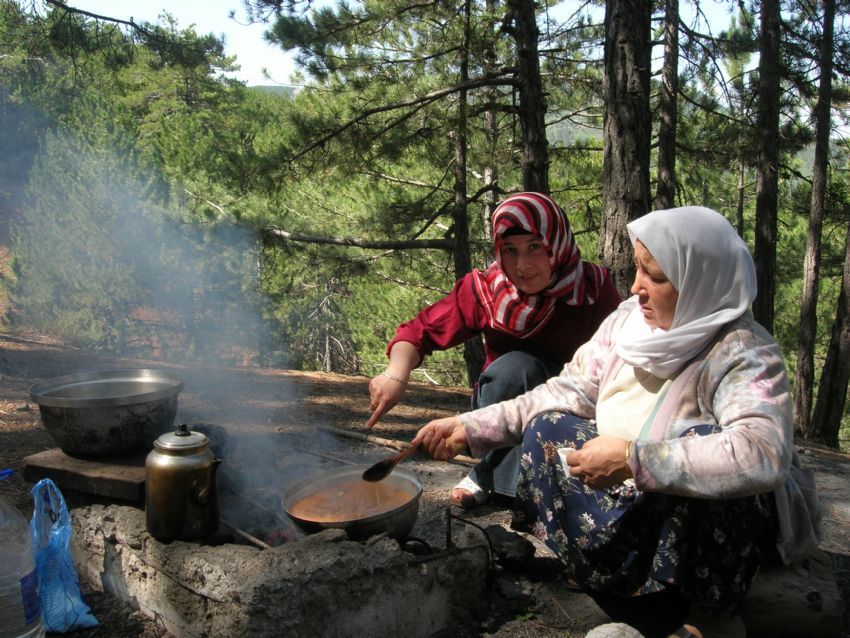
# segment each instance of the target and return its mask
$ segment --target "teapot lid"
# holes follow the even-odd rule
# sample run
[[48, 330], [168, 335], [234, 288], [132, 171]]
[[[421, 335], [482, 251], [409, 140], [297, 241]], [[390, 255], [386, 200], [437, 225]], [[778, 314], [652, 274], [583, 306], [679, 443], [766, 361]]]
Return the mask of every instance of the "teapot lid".
[[154, 447], [169, 449], [185, 449], [198, 448], [207, 445], [209, 441], [207, 436], [199, 432], [190, 431], [187, 424], [181, 423], [174, 432], [169, 432], [162, 435], [154, 442]]

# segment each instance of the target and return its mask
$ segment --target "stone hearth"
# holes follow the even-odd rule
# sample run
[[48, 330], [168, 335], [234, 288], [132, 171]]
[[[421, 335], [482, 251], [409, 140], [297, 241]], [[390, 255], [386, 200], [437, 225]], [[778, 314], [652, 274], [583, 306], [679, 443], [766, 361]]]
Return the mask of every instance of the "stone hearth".
[[365, 543], [350, 541], [341, 530], [328, 530], [293, 542], [265, 549], [230, 543], [214, 546], [176, 541], [165, 545], [147, 534], [143, 509], [120, 505], [93, 505], [74, 509], [73, 553], [79, 576], [98, 590], [108, 590], [161, 622], [174, 636], [393, 636], [476, 635], [474, 612], [484, 604], [492, 574], [489, 548], [483, 537], [467, 546], [421, 554], [405, 551], [397, 541], [380, 535]]

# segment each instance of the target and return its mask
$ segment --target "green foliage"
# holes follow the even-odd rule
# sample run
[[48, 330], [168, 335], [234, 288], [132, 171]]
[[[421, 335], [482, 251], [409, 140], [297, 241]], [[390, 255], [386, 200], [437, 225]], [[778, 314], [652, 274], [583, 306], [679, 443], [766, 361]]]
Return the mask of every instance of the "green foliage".
[[130, 150], [121, 155], [92, 148], [67, 136], [47, 134], [43, 152], [30, 176], [28, 200], [22, 209], [23, 222], [14, 229], [18, 303], [16, 320], [66, 337], [83, 346], [116, 352], [232, 361], [233, 353], [219, 348], [220, 343], [255, 345], [259, 319], [256, 283], [250, 274], [256, 271], [256, 244], [252, 247], [252, 237], [226, 223], [213, 226], [190, 225], [175, 217], [158, 191], [159, 180], [149, 177], [139, 166]]
[[[113, 164], [80, 162], [80, 148], [67, 147], [54, 135], [47, 135], [44, 152], [30, 176], [29, 201], [23, 210], [25, 222], [15, 230], [16, 262], [20, 316], [37, 326], [67, 334], [84, 345], [118, 349], [121, 331], [131, 307], [130, 300], [143, 294], [139, 281], [131, 273], [142, 266], [132, 245], [145, 243], [155, 232], [146, 225], [136, 224], [127, 227], [117, 215], [129, 206], [122, 193], [115, 193], [111, 183], [121, 168]], [[139, 210], [131, 212], [136, 221], [153, 219]], [[67, 169], [71, 165], [78, 166], [80, 173], [71, 177]]]
[[[395, 335], [396, 326], [410, 319], [422, 308], [438, 300], [449, 292], [454, 283], [453, 269], [447, 254], [442, 255], [442, 261], [421, 256], [396, 254], [386, 254], [379, 260], [369, 259], [364, 270], [352, 285], [352, 294], [345, 304], [345, 316], [356, 319], [351, 322], [361, 358], [362, 372], [372, 376], [386, 367], [386, 346]], [[465, 385], [467, 381], [462, 348], [458, 347], [450, 351], [432, 353], [411, 376], [421, 381], [433, 381], [453, 385]]]
[[[166, 14], [159, 23], [125, 29], [55, 8], [40, 17], [18, 2], [0, 2], [0, 211], [18, 219], [14, 232], [17, 320], [72, 336], [81, 345], [118, 351], [373, 375], [385, 365], [385, 348], [397, 325], [446, 293], [455, 281], [456, 258], [467, 249], [472, 266], [484, 267], [490, 258], [483, 199], [492, 191], [497, 200], [520, 187], [522, 176], [514, 80], [515, 44], [504, 29], [505, 3], [471, 2], [467, 117], [466, 219], [454, 210], [461, 57], [465, 22], [460, 3], [346, 2], [298, 14], [301, 3], [251, 0], [256, 10], [277, 11], [269, 36], [284, 48], [295, 49], [308, 80], [303, 91], [282, 87], [247, 88], [219, 74], [232, 66], [218, 38], [182, 29]], [[711, 205], [735, 222], [740, 200], [744, 239], [753, 244], [757, 151], [757, 84], [750, 56], [757, 50], [757, 17], [742, 5], [720, 37], [707, 40], [698, 18], [682, 33], [677, 158], [677, 203]], [[595, 260], [602, 203], [602, 128], [601, 25], [583, 8], [559, 22], [548, 11], [556, 2], [539, 3], [541, 68], [546, 90], [551, 192], [568, 214], [584, 257]], [[793, 370], [808, 208], [811, 133], [807, 118], [816, 97], [810, 52], [789, 58], [783, 117], [775, 332]], [[816, 359], [822, 362], [839, 288], [848, 197], [843, 174], [834, 169], [824, 247]], [[462, 350], [458, 348], [429, 357], [415, 378], [459, 385], [467, 382]], [[333, 238], [368, 240], [460, 239], [454, 251], [340, 246]], [[786, 38], [792, 53], [817, 37], [803, 12], [788, 17]], [[846, 76], [836, 70], [836, 104], [846, 110]], [[263, 231], [274, 228], [314, 239], [283, 242]], [[847, 158], [836, 154], [833, 166], [846, 166]]]
[[[223, 339], [255, 352], [260, 320], [256, 274], [256, 233], [249, 227], [236, 248], [222, 237], [234, 218], [254, 219], [262, 207], [254, 197], [240, 197], [237, 189], [250, 183], [256, 153], [253, 140], [277, 112], [274, 96], [247, 96], [243, 86], [216, 77], [217, 72], [230, 67], [218, 39], [173, 27], [142, 29], [147, 47], [112, 26], [104, 26], [57, 8], [43, 20], [12, 10], [14, 3], [3, 3], [0, 24], [4, 42], [15, 43], [3, 51], [4, 96], [0, 204], [19, 210], [14, 236], [17, 296], [16, 319], [60, 333], [86, 345], [115, 351], [247, 360], [232, 347], [218, 348]], [[26, 198], [20, 187], [29, 184]]]

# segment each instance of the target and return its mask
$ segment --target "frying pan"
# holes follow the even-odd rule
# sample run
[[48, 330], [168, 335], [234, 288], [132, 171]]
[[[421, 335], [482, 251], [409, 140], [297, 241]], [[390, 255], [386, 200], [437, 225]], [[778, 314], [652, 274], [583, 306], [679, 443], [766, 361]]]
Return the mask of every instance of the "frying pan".
[[294, 506], [306, 498], [327, 490], [343, 489], [355, 482], [363, 482], [362, 475], [367, 466], [358, 465], [328, 471], [307, 478], [293, 485], [285, 491], [283, 498], [284, 510], [289, 517], [308, 534], [330, 528], [343, 529], [352, 540], [363, 540], [381, 533], [386, 533], [391, 537], [401, 540], [407, 537], [414, 526], [418, 513], [419, 502], [422, 492], [422, 485], [416, 475], [404, 469], [397, 469], [380, 482], [403, 492], [409, 496], [406, 502], [392, 509], [366, 517], [346, 519], [342, 515], [336, 520], [313, 520], [297, 516], [292, 513]]

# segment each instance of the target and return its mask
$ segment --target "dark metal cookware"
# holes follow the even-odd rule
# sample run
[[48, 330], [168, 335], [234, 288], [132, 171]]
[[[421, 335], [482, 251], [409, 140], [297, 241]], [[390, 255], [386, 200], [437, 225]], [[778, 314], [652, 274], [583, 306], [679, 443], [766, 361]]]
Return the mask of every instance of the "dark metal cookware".
[[219, 519], [216, 480], [217, 469], [221, 462], [209, 448], [209, 438], [202, 433], [190, 431], [186, 424], [180, 424], [176, 431], [163, 434], [154, 443], [154, 448], [147, 456], [145, 465], [146, 471], [145, 498], [146, 524], [148, 532], [157, 539], [166, 542], [174, 540], [196, 540], [212, 535], [217, 531]]
[[44, 380], [30, 387], [30, 400], [39, 405], [42, 423], [56, 443], [68, 454], [82, 456], [120, 455], [150, 450], [155, 439], [172, 428], [177, 410], [177, 397], [184, 387], [183, 379], [175, 373], [150, 369], [121, 369], [78, 373]]
[[[361, 479], [365, 466], [353, 466], [330, 471], [302, 480], [285, 491], [283, 498], [285, 512], [306, 532], [311, 533], [330, 528], [344, 529], [351, 540], [363, 540], [384, 532], [393, 538], [404, 539], [409, 535], [416, 521], [422, 489], [422, 484], [415, 474], [403, 469], [396, 469], [380, 483], [369, 483]], [[373, 486], [385, 485], [402, 491], [407, 495], [408, 499], [404, 504], [393, 509], [371, 516], [336, 521], [313, 520], [293, 515], [293, 507], [303, 500], [324, 490], [344, 489], [354, 482], [359, 482]]]

